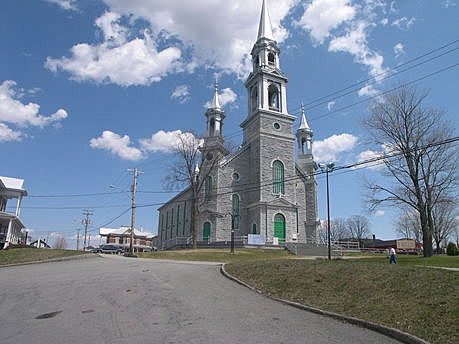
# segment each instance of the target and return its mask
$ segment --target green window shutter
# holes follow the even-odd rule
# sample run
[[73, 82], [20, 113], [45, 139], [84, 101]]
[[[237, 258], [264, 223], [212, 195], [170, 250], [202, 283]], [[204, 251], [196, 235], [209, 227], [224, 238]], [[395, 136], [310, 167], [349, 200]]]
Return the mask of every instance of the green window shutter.
[[273, 162], [273, 193], [276, 194], [285, 194], [284, 183], [284, 166], [282, 162], [278, 160], [277, 160]]
[[239, 205], [239, 197], [237, 194], [233, 194], [232, 197], [232, 229], [239, 229]]

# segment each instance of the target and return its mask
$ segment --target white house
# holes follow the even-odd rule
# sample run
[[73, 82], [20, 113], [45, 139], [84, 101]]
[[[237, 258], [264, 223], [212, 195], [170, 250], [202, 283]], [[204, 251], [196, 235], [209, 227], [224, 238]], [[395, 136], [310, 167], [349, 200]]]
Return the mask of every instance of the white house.
[[[99, 228], [99, 235], [102, 237], [106, 237], [106, 243], [122, 248], [129, 251], [130, 244], [131, 234], [129, 226], [122, 226], [118, 229], [108, 228]], [[153, 245], [152, 241], [153, 237], [153, 234], [149, 232], [145, 232], [134, 229], [134, 240], [133, 244], [135, 252], [139, 252], [150, 251]]]
[[[24, 180], [15, 178], [0, 176], [0, 250], [9, 246], [9, 245], [20, 244], [22, 240], [22, 229], [25, 227], [19, 218], [22, 197], [27, 196], [27, 192], [24, 188]], [[16, 205], [10, 210], [8, 207], [8, 201], [12, 199], [16, 199]]]

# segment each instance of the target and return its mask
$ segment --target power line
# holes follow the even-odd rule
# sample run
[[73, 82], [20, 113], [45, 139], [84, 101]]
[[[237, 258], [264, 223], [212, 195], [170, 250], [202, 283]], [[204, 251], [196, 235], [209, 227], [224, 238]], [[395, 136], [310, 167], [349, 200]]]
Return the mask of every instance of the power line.
[[[364, 168], [366, 164], [369, 164], [403, 155], [404, 153], [397, 150], [378, 156], [350, 164], [339, 166], [334, 168], [334, 171], [341, 170], [355, 171], [354, 167], [359, 167]], [[434, 147], [445, 144], [453, 143], [459, 141], [459, 136], [446, 139], [438, 142], [432, 143], [419, 147], [413, 148], [408, 151], [416, 151], [420, 150]], [[259, 185], [255, 185], [251, 187], [243, 189], [244, 192], [256, 191], [260, 190], [265, 187], [269, 187], [273, 185], [273, 182], [263, 184]], [[234, 193], [240, 191], [239, 187], [246, 185], [252, 185], [255, 183], [246, 183], [248, 184], [238, 185], [238, 190], [232, 186], [224, 187], [221, 188], [233, 188], [235, 189], [225, 192], [221, 192], [216, 194], [216, 196], [220, 196]], [[154, 203], [141, 205], [137, 205], [137, 207], [149, 207], [163, 205], [170, 202], [161, 202], [159, 203]], [[283, 182], [291, 182], [302, 179], [302, 176], [293, 176], [295, 177], [286, 178]], [[317, 171], [304, 177], [310, 177], [317, 176], [321, 175], [325, 173], [324, 171]], [[187, 201], [191, 201], [191, 197], [173, 202], [171, 203], [175, 203]]]
[[26, 197], [37, 198], [58, 198], [77, 197], [86, 197], [104, 195], [108, 195], [124, 193], [128, 193], [130, 191], [118, 191], [116, 192], [104, 192], [96, 193], [76, 194], [66, 194], [46, 195], [29, 195]]

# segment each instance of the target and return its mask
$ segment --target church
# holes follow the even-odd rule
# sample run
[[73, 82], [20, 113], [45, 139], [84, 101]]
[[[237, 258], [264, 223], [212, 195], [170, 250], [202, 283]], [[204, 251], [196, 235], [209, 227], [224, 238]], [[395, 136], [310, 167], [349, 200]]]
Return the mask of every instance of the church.
[[[227, 242], [233, 230], [236, 237], [243, 237], [255, 233], [268, 244], [295, 242], [315, 242], [317, 226], [317, 185], [315, 177], [317, 166], [313, 159], [312, 148], [313, 132], [309, 126], [303, 110], [300, 124], [294, 135], [295, 117], [287, 112], [287, 77], [281, 70], [279, 47], [273, 37], [268, 10], [263, 0], [257, 39], [251, 51], [253, 69], [245, 83], [248, 94], [247, 116], [240, 125], [243, 131], [243, 142], [235, 153], [229, 154], [225, 146], [223, 126], [226, 115], [220, 104], [217, 86], [205, 117], [207, 121], [204, 142], [200, 150], [203, 163], [215, 163], [209, 175], [202, 176], [198, 170], [195, 178], [205, 178], [198, 200], [198, 213], [195, 220], [195, 229], [198, 242], [214, 243]], [[189, 187], [159, 208], [158, 235], [158, 248], [167, 249], [190, 242], [191, 200], [191, 191]]]

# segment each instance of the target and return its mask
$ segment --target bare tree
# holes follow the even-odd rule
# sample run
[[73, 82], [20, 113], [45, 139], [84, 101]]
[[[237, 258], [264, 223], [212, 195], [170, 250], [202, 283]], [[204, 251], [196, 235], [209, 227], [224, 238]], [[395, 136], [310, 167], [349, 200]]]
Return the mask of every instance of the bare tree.
[[383, 204], [388, 204], [397, 206], [406, 205], [418, 211], [423, 238], [424, 256], [428, 257], [433, 254], [432, 236], [433, 232], [433, 207], [452, 189], [457, 185], [457, 170], [458, 159], [457, 148], [451, 140], [453, 136], [453, 128], [444, 121], [442, 112], [426, 107], [424, 103], [428, 93], [404, 86], [400, 86], [394, 91], [385, 95], [373, 104], [370, 115], [362, 122], [368, 130], [372, 143], [386, 148], [384, 161], [385, 167], [384, 174], [390, 178], [391, 184], [369, 183], [368, 187], [370, 191], [369, 203], [372, 210]]
[[432, 210], [433, 228], [433, 238], [435, 242], [437, 250], [440, 250], [441, 244], [443, 241], [446, 247], [448, 237], [449, 238], [452, 234], [453, 235], [458, 226], [458, 213], [453, 202], [442, 202], [436, 204]]
[[197, 241], [196, 220], [200, 212], [199, 208], [201, 195], [207, 177], [211, 175], [215, 169], [221, 156], [218, 154], [213, 155], [208, 153], [206, 158], [201, 154], [203, 143], [203, 138], [193, 133], [182, 133], [177, 135], [177, 143], [174, 149], [175, 158], [172, 164], [169, 165], [169, 172], [165, 180], [167, 188], [185, 187], [189, 188], [191, 209], [190, 227], [190, 231], [192, 238], [193, 248], [197, 248]]
[[[331, 241], [338, 241], [347, 238], [349, 235], [346, 224], [346, 220], [343, 218], [338, 218], [330, 221], [330, 235]], [[327, 220], [322, 220], [318, 228], [318, 233], [319, 243], [324, 244], [328, 244], [327, 235], [328, 228], [327, 225]]]
[[414, 239], [417, 243], [421, 242], [422, 238], [422, 234], [418, 211], [410, 209], [405, 209], [402, 213], [397, 219], [395, 225], [395, 229], [396, 233], [400, 235], [403, 238]]
[[346, 224], [347, 230], [351, 237], [358, 240], [360, 243], [360, 240], [366, 238], [370, 236], [370, 232], [369, 228], [370, 228], [369, 222], [367, 218], [363, 216], [359, 215], [353, 215], [348, 219], [346, 220]]
[[56, 238], [53, 244], [53, 248], [56, 249], [66, 249], [67, 247], [67, 242], [65, 238], [63, 237], [60, 237]]

